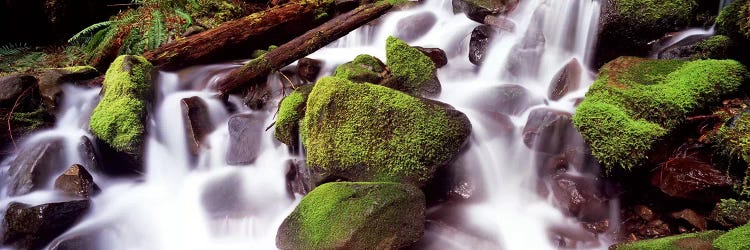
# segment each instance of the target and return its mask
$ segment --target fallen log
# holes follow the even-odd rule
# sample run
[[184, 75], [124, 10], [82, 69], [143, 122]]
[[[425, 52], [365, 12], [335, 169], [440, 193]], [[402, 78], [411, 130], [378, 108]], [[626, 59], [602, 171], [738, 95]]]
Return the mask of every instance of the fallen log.
[[207, 31], [170, 43], [153, 50], [144, 53], [144, 57], [161, 70], [173, 70], [192, 65], [204, 64], [224, 60], [245, 58], [249, 57], [253, 50], [266, 48], [270, 45], [279, 44], [288, 41], [310, 29], [315, 27], [327, 20], [334, 14], [334, 0], [303, 0], [291, 2], [271, 8], [267, 10], [249, 15], [240, 19], [227, 22]]
[[327, 22], [284, 44], [249, 62], [243, 66], [230, 72], [227, 77], [224, 78], [217, 83], [217, 89], [221, 95], [225, 95], [246, 83], [256, 82], [259, 80], [264, 80], [269, 73], [293, 62], [319, 49], [343, 36], [357, 28], [377, 18], [388, 11], [393, 6], [386, 1], [383, 1], [360, 6], [346, 13], [342, 14]]

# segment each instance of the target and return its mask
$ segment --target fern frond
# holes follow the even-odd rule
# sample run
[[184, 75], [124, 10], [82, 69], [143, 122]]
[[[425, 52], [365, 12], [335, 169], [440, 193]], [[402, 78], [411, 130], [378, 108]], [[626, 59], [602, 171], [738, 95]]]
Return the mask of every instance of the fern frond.
[[8, 44], [0, 46], [0, 56], [8, 56], [12, 55], [19, 54], [28, 50], [28, 46], [24, 43], [20, 43], [16, 44]]
[[186, 28], [190, 27], [193, 23], [193, 18], [187, 13], [179, 9], [175, 9], [175, 11], [176, 15], [182, 18], [186, 21], [186, 25], [183, 27]]
[[89, 34], [97, 30], [111, 25], [112, 21], [108, 20], [108, 21], [101, 22], [93, 24], [85, 28], [71, 37], [68, 41], [68, 43], [72, 43], [77, 40], [81, 37]]
[[164, 18], [159, 10], [154, 10], [152, 13], [152, 17], [150, 26], [145, 35], [146, 45], [146, 50], [151, 50], [156, 48], [160, 46], [166, 40], [167, 34], [167, 30], [164, 24]]

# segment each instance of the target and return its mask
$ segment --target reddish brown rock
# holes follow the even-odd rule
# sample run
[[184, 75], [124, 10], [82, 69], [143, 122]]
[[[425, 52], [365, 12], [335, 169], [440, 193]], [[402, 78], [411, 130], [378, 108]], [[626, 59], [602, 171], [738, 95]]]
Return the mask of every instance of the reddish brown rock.
[[303, 79], [307, 81], [312, 82], [316, 79], [323, 65], [323, 61], [315, 59], [307, 58], [299, 59], [297, 66], [297, 74]]
[[603, 193], [597, 185], [597, 181], [594, 177], [577, 176], [566, 174], [562, 174], [553, 178], [552, 182], [552, 191], [557, 201], [558, 206], [568, 213], [586, 222], [594, 222], [599, 221], [608, 217], [608, 202]]
[[727, 188], [732, 186], [732, 179], [721, 171], [714, 169], [711, 164], [690, 158], [672, 158], [660, 166], [651, 176], [651, 184], [658, 188], [666, 194], [673, 197], [701, 201], [717, 201], [719, 197], [717, 195]]
[[55, 182], [55, 189], [63, 192], [68, 195], [84, 198], [89, 198], [100, 191], [99, 187], [95, 184], [91, 175], [82, 165], [74, 164], [64, 173], [57, 178]]
[[195, 156], [199, 153], [202, 145], [203, 145], [205, 137], [214, 129], [214, 127], [210, 120], [207, 104], [200, 98], [196, 96], [188, 98], [181, 99], [181, 105], [187, 139], [187, 143], [191, 154]]
[[582, 68], [579, 62], [575, 58], [571, 60], [559, 71], [556, 74], [553, 78], [548, 93], [549, 98], [552, 100], [558, 100], [571, 91], [573, 91], [579, 88], [579, 84], [581, 80]]

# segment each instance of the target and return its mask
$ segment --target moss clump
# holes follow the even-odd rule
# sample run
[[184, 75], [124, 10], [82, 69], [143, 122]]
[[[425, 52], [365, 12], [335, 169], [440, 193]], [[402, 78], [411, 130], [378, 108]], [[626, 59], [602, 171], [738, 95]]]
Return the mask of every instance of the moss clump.
[[439, 93], [439, 82], [436, 81], [436, 66], [432, 60], [417, 49], [410, 46], [404, 41], [390, 35], [386, 42], [386, 64], [391, 71], [393, 83], [389, 87], [404, 91], [409, 93], [436, 92], [433, 85], [437, 84], [438, 91]]
[[146, 100], [150, 100], [151, 92], [151, 72], [153, 67], [146, 59], [139, 56], [120, 56], [112, 63], [107, 72], [103, 84], [104, 96], [93, 112], [90, 121], [90, 128], [92, 133], [118, 151], [131, 153], [137, 151], [142, 144], [145, 131], [143, 123], [146, 115]]
[[307, 162], [315, 171], [341, 178], [356, 181], [402, 181], [415, 183], [421, 186], [426, 182], [438, 166], [446, 164], [454, 158], [470, 132], [470, 124], [466, 116], [446, 104], [421, 99], [381, 86], [366, 83], [358, 84], [342, 78], [326, 77], [318, 81], [308, 97], [306, 114], [302, 125], [304, 145], [307, 149]]
[[690, 58], [695, 59], [719, 59], [734, 58], [733, 51], [735, 46], [733, 41], [729, 37], [722, 35], [717, 35], [711, 37], [708, 39], [698, 42], [695, 46], [695, 54]]
[[573, 120], [575, 125], [592, 148], [593, 155], [606, 166], [607, 173], [616, 168], [628, 170], [640, 164], [656, 141], [680, 124], [688, 114], [706, 104], [718, 101], [720, 97], [736, 91], [747, 78], [747, 70], [740, 63], [730, 60], [702, 60], [689, 62], [674, 60], [654, 60], [630, 57], [621, 57], [604, 66], [595, 82], [589, 90], [584, 101], [579, 105]]
[[353, 61], [341, 65], [336, 68], [332, 76], [347, 79], [354, 82], [365, 82], [377, 84], [384, 78], [382, 74], [385, 70], [383, 63], [373, 56], [363, 54], [358, 56]]
[[282, 100], [279, 109], [278, 115], [275, 124], [274, 136], [281, 142], [291, 146], [296, 146], [299, 132], [299, 124], [304, 116], [305, 110], [305, 105], [309, 94], [312, 89], [313, 85], [305, 85], [295, 90]]
[[750, 223], [745, 225], [731, 230], [714, 240], [713, 245], [716, 249], [721, 250], [743, 250], [750, 249]]
[[688, 24], [693, 17], [699, 4], [694, 0], [673, 0], [669, 1], [657, 0], [619, 0], [614, 3], [620, 15], [635, 24], [658, 25], [668, 23], [677, 23]]
[[735, 199], [722, 199], [716, 205], [709, 217], [710, 220], [715, 222], [722, 226], [727, 228], [747, 224], [750, 220], [750, 202], [746, 201], [739, 201]]
[[424, 220], [425, 198], [420, 190], [410, 185], [391, 183], [357, 183], [337, 182], [323, 184], [305, 196], [297, 207], [284, 221], [278, 231], [277, 246], [281, 249], [370, 249], [376, 246], [380, 249], [397, 249], [419, 240], [424, 232]]
[[724, 8], [720, 13], [715, 22], [718, 34], [726, 35], [733, 38], [750, 39], [750, 0], [736, 0]]
[[722, 234], [722, 231], [706, 231], [704, 232], [692, 233], [677, 235], [655, 239], [637, 241], [635, 242], [615, 245], [610, 249], [617, 250], [675, 250], [698, 249], [710, 249], [711, 242]]
[[[718, 129], [715, 137], [717, 145], [723, 153], [733, 159], [740, 159], [746, 163], [750, 163], [750, 112], [742, 112], [736, 116], [732, 118]], [[738, 187], [740, 195], [750, 196], [750, 168], [746, 168], [744, 178], [742, 184]]]

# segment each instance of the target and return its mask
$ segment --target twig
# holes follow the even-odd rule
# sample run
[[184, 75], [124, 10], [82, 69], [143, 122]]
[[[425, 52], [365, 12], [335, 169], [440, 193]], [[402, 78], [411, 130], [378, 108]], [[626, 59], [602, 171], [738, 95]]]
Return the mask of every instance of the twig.
[[29, 87], [20, 94], [16, 99], [13, 106], [8, 114], [7, 118], [7, 122], [9, 137], [10, 138], [14, 148], [14, 151], [17, 150], [17, 146], [13, 136], [12, 126], [11, 124], [12, 116], [16, 108], [19, 104], [19, 100], [25, 96], [28, 91], [32, 89], [32, 87]]
[[293, 81], [290, 80], [282, 71], [278, 71], [283, 77], [287, 79], [287, 82], [288, 80], [293, 90], [295, 90], [298, 88], [294, 85]]

